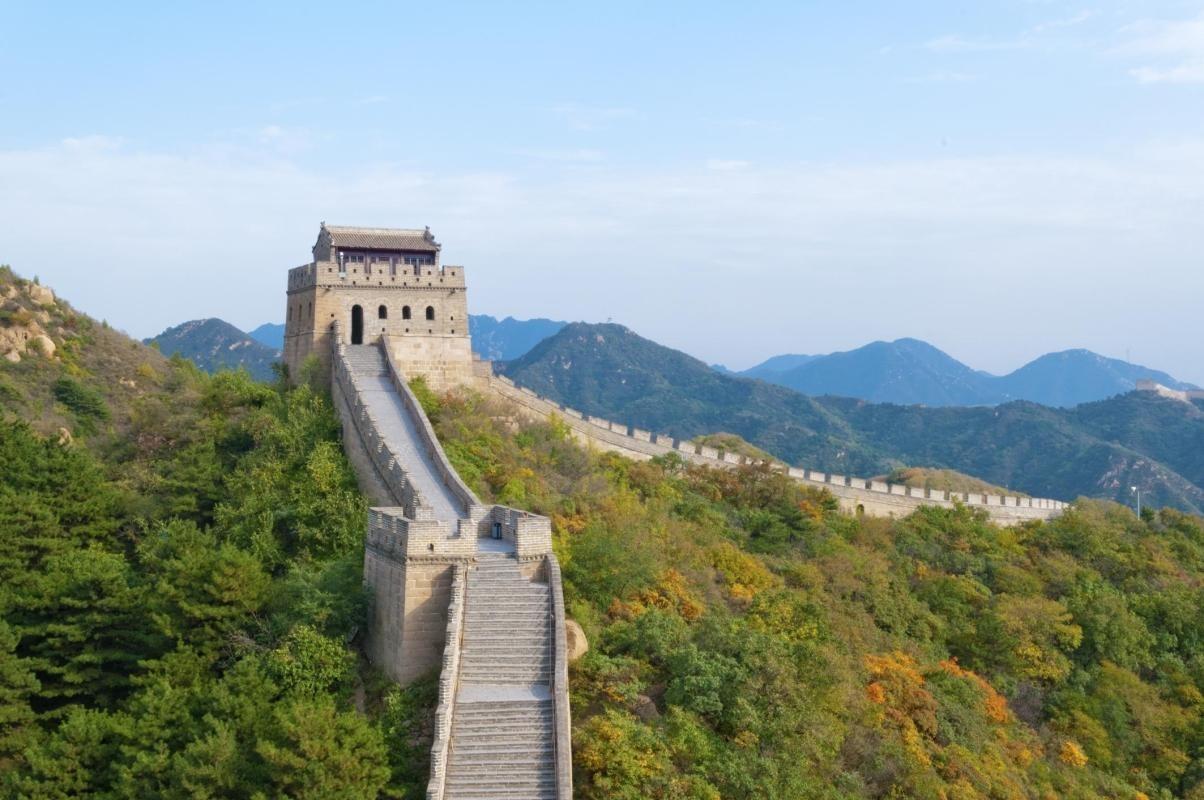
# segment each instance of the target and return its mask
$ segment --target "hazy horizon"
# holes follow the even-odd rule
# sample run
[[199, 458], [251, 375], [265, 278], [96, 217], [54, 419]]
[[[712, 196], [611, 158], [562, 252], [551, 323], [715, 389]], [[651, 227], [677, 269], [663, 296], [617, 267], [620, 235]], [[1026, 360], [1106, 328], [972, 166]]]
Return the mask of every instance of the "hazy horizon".
[[475, 5], [373, 9], [373, 30], [405, 32], [365, 51], [361, 27], [318, 6], [82, 9], [68, 16], [37, 7], [11, 8], [0, 38], [0, 66], [12, 79], [0, 91], [9, 125], [0, 131], [0, 261], [57, 289], [81, 309], [143, 339], [188, 319], [216, 316], [244, 328], [283, 317], [285, 271], [306, 261], [320, 222], [405, 227], [431, 225], [448, 263], [465, 264], [472, 313], [621, 322], [647, 338], [738, 370], [786, 352], [825, 353], [903, 337], [921, 338], [977, 369], [1002, 375], [1046, 352], [1084, 348], [1204, 385], [1200, 338], [1186, 336], [1204, 300], [1204, 102], [1204, 5], [1180, 2], [997, 2], [871, 5], [875, 12], [769, 3], [733, 14], [720, 5], [552, 7], [535, 16]]

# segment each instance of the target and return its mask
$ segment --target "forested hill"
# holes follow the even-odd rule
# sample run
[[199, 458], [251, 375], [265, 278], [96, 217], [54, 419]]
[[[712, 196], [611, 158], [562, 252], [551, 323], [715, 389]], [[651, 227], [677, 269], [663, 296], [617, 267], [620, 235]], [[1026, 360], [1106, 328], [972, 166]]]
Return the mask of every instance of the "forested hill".
[[1139, 486], [1150, 501], [1197, 512], [1204, 508], [1204, 406], [1175, 402], [1144, 393], [1133, 393], [1068, 409], [1056, 409], [1019, 401], [992, 408], [930, 408], [873, 403], [837, 397], [812, 398], [782, 387], [722, 374], [696, 359], [643, 338], [619, 325], [572, 324], [505, 367], [507, 375], [523, 386], [587, 412], [686, 438], [722, 430], [734, 433], [792, 463], [845, 474], [875, 475], [906, 466], [948, 468], [1033, 495], [1070, 499], [1083, 495], [1131, 502], [1131, 486]]
[[139, 798], [160, 797], [420, 798], [426, 784], [434, 684], [426, 680], [404, 690], [387, 684], [359, 658], [353, 637], [363, 628], [362, 543], [366, 507], [340, 447], [338, 422], [324, 393], [304, 387], [287, 391], [228, 370], [209, 377], [184, 358], [170, 359], [75, 310], [47, 290], [0, 267], [0, 331], [10, 343], [35, 330], [47, 338], [0, 365], [0, 798]]

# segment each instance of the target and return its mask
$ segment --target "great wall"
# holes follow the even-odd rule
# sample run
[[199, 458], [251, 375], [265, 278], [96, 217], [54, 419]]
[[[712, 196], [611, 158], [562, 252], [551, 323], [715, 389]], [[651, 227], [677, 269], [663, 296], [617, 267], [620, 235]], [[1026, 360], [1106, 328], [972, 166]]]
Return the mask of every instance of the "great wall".
[[[284, 362], [294, 380], [311, 370], [328, 379], [343, 431], [343, 444], [362, 488], [372, 501], [367, 526], [363, 576], [370, 596], [366, 649], [373, 663], [399, 683], [439, 670], [439, 688], [427, 800], [519, 798], [568, 800], [572, 791], [566, 624], [560, 568], [552, 549], [551, 522], [545, 517], [481, 501], [455, 472], [407, 380], [422, 375], [435, 390], [466, 386], [508, 400], [519, 414], [562, 421], [580, 442], [642, 460], [673, 453], [694, 464], [733, 469], [749, 462], [743, 456], [584, 414], [494, 375], [491, 364], [472, 356], [463, 268], [439, 264], [440, 247], [429, 231], [339, 227], [322, 224], [311, 262], [289, 271]], [[924, 505], [975, 507], [1002, 524], [1050, 518], [1067, 506], [1054, 500], [921, 489], [773, 464], [803, 484], [825, 488], [850, 512], [901, 517]]]

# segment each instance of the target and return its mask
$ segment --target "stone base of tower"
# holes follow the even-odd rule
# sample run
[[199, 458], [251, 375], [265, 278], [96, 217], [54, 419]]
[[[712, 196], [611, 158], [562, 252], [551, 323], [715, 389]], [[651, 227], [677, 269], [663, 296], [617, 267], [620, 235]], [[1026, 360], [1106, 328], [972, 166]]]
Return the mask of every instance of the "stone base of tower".
[[389, 336], [385, 341], [400, 372], [408, 378], [422, 376], [430, 388], [438, 392], [443, 392], [457, 387], [471, 385], [473, 381], [473, 361], [470, 339], [466, 336], [436, 335], [421, 336]]

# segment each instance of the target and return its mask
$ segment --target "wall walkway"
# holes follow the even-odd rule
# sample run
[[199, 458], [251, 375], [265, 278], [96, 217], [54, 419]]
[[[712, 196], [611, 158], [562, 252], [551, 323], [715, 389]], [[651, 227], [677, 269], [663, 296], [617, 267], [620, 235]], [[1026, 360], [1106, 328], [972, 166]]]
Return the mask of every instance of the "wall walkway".
[[404, 683], [437, 668], [441, 673], [427, 800], [483, 799], [521, 796], [538, 800], [568, 800], [572, 791], [564, 609], [559, 567], [551, 550], [551, 525], [546, 518], [501, 506], [482, 504], [455, 472], [417, 400], [383, 347], [342, 345], [335, 327], [331, 394], [343, 424], [344, 444], [363, 484], [392, 505], [370, 508], [364, 570], [371, 597], [367, 641], [368, 657], [393, 678]]

